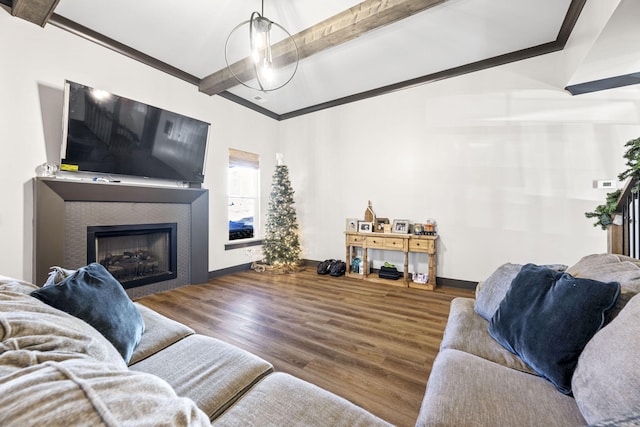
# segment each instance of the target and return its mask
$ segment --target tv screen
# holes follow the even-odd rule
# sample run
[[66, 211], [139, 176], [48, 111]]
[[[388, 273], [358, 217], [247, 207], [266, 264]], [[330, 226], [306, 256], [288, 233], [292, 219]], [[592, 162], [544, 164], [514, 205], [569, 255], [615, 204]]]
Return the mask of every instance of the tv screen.
[[196, 183], [203, 183], [207, 143], [210, 124], [202, 121], [125, 98], [117, 95], [66, 80], [64, 93], [63, 130], [63, 141], [61, 157], [61, 170], [137, 176], [174, 180]]

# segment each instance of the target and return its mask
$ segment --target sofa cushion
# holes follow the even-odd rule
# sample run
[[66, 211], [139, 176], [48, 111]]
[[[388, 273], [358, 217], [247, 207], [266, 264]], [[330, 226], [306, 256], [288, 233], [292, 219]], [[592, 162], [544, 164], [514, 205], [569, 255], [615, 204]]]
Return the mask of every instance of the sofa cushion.
[[623, 255], [602, 253], [603, 254], [593, 254], [584, 256], [575, 264], [569, 267], [566, 272], [576, 277], [584, 277], [602, 280], [614, 274], [618, 274], [623, 287], [635, 288], [637, 292], [640, 292], [640, 260]]
[[195, 333], [193, 329], [185, 325], [168, 318], [138, 303], [133, 303], [144, 320], [145, 327], [145, 331], [129, 362], [130, 366], [158, 352], [180, 340]]
[[488, 332], [489, 322], [483, 318], [474, 311], [474, 299], [459, 297], [452, 300], [449, 315], [440, 349], [456, 349], [470, 353], [510, 368], [533, 374], [536, 373], [517, 356], [493, 339]]
[[33, 284], [6, 276], [0, 275], [0, 286], [3, 292], [9, 292], [23, 294], [27, 295], [36, 290], [40, 288]]
[[241, 399], [227, 411], [212, 422], [212, 426], [239, 426], [248, 427], [277, 426], [360, 427], [391, 426], [391, 425], [361, 408], [338, 396], [307, 382], [284, 373], [274, 373], [262, 380]]
[[416, 425], [417, 427], [502, 426], [534, 427], [547, 426], [560, 426], [567, 427], [582, 426], [586, 424], [574, 400], [570, 397], [559, 393], [554, 386], [543, 378], [507, 368], [474, 355], [457, 350], [447, 349], [439, 353], [433, 365]]
[[192, 399], [212, 419], [229, 407], [241, 395], [261, 378], [272, 371], [272, 365], [256, 356], [232, 345], [216, 339], [201, 335], [192, 335], [137, 363], [130, 366], [131, 369], [156, 375], [169, 383], [175, 390], [178, 395]]
[[[488, 321], [492, 318], [509, 289], [512, 281], [520, 271], [523, 266], [520, 264], [506, 263], [498, 268], [483, 282], [478, 287], [476, 294], [475, 310], [481, 316]], [[568, 266], [560, 264], [551, 264], [544, 266], [557, 271], [564, 271]]]
[[48, 425], [71, 426], [96, 426], [100, 425], [115, 426], [137, 425], [158, 426], [210, 426], [207, 416], [199, 410], [191, 400], [177, 397], [172, 388], [159, 378], [88, 359], [73, 359], [61, 362], [46, 362], [16, 371], [8, 375], [0, 375], [0, 426], [44, 426]]
[[574, 277], [587, 278], [603, 281], [615, 281], [621, 284], [621, 291], [614, 307], [609, 316], [609, 320], [615, 317], [632, 297], [640, 292], [640, 260], [621, 255], [609, 254], [593, 254], [584, 257], [566, 271]]
[[596, 334], [586, 346], [579, 359], [572, 381], [573, 392], [577, 403], [589, 423], [597, 423], [635, 411], [640, 413], [640, 370], [637, 365], [640, 361], [640, 294], [629, 300], [627, 305], [613, 321]]
[[623, 415], [610, 419], [605, 420], [594, 424], [590, 424], [589, 427], [636, 427], [640, 426], [640, 411], [632, 413]]
[[489, 331], [492, 336], [509, 350], [517, 354], [538, 373], [548, 379], [563, 393], [569, 394], [571, 390], [571, 378], [581, 352], [593, 335], [604, 325], [606, 314], [614, 305], [621, 286], [616, 282], [601, 282], [596, 280], [575, 278], [568, 274], [531, 264], [523, 266], [490, 322]]
[[87, 322], [104, 335], [120, 353], [127, 363], [130, 359], [133, 351], [140, 341], [144, 328], [143, 319], [119, 282], [101, 265], [97, 263], [93, 263], [81, 268], [60, 282], [34, 291], [31, 295], [56, 308], [62, 310]]
[[127, 367], [122, 358], [113, 346], [96, 330], [84, 321], [52, 307], [30, 296], [26, 292], [35, 290], [24, 283], [11, 282], [0, 285], [0, 369], [5, 372], [30, 366], [48, 361], [60, 361], [79, 358], [91, 358], [103, 363], [116, 364], [123, 368]]

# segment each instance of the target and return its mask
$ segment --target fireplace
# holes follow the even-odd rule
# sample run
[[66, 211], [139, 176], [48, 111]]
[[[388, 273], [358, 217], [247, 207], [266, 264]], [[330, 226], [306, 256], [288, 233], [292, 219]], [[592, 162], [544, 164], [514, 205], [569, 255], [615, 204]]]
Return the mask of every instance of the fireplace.
[[[208, 193], [207, 189], [158, 187], [115, 183], [100, 183], [49, 178], [35, 178], [34, 183], [34, 281], [39, 284], [45, 282], [51, 266], [60, 266], [74, 270], [88, 263], [87, 231], [89, 227], [122, 226], [148, 224], [156, 228], [160, 225], [175, 223], [176, 249], [169, 251], [177, 256], [177, 264], [170, 265], [166, 270], [177, 274], [174, 278], [143, 285], [139, 282], [131, 282], [125, 285], [126, 292], [133, 299], [191, 284], [207, 283], [208, 277]], [[124, 249], [110, 250], [112, 255], [132, 256], [125, 252], [135, 253], [139, 248], [132, 246]], [[94, 256], [96, 263], [101, 261]]]
[[177, 223], [164, 223], [162, 224], [144, 224], [101, 226], [87, 226], [87, 263], [96, 262], [102, 264], [126, 289], [177, 278]]

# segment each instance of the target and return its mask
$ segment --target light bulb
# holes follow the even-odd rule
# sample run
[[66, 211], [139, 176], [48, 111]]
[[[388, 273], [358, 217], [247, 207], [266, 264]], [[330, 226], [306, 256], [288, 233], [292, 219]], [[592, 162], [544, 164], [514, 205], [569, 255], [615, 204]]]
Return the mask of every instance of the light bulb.
[[260, 73], [262, 78], [268, 82], [272, 82], [273, 80], [274, 74], [273, 69], [271, 66], [271, 64], [265, 61], [265, 62], [261, 68], [261, 69]]
[[[253, 12], [249, 20], [242, 23], [233, 30], [227, 39], [225, 46], [225, 59], [229, 70], [234, 76], [238, 82], [250, 88], [261, 90], [265, 92], [275, 90], [285, 85], [290, 81], [298, 67], [297, 47], [291, 35], [280, 25], [271, 21], [263, 16], [258, 12]], [[246, 82], [235, 73], [229, 62], [229, 50], [230, 40], [234, 34], [240, 35], [239, 29], [245, 26], [247, 23], [249, 27], [249, 50], [247, 59], [253, 63], [254, 72], [252, 76], [246, 75]], [[271, 42], [271, 31], [274, 27], [280, 32], [284, 32], [295, 48], [296, 59], [293, 73], [283, 81], [280, 71], [274, 68], [275, 64], [273, 58]], [[247, 40], [242, 43], [246, 46]]]

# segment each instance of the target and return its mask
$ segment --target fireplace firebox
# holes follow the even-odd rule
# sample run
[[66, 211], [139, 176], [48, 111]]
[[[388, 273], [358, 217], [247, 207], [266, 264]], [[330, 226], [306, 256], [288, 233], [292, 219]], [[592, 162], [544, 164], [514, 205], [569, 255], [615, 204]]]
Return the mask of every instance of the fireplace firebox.
[[163, 223], [161, 224], [134, 224], [128, 225], [94, 226], [87, 227], [87, 263], [96, 262], [101, 264], [127, 289], [162, 281], [173, 279], [177, 277], [177, 223]]

